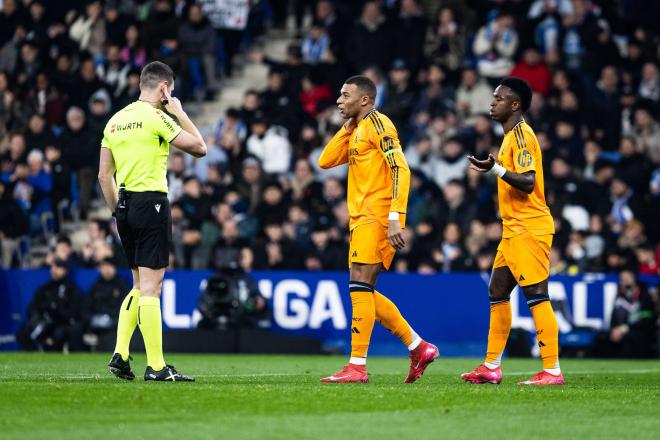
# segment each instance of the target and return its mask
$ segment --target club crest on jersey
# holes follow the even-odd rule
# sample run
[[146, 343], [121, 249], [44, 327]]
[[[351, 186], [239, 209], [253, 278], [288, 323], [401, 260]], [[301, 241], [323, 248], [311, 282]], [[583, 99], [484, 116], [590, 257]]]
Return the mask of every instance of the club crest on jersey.
[[533, 156], [531, 154], [528, 150], [522, 150], [518, 153], [517, 157], [517, 161], [519, 166], [522, 167], [527, 167], [531, 165], [533, 160]]

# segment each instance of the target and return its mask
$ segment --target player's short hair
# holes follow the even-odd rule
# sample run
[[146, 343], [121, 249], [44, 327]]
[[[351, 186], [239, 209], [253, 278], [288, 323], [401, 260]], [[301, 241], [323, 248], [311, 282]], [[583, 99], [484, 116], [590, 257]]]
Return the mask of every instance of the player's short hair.
[[166, 64], [159, 61], [154, 61], [147, 64], [142, 70], [140, 77], [140, 87], [151, 89], [156, 88], [161, 81], [166, 81], [170, 84], [174, 83], [175, 76], [173, 70]]
[[505, 86], [512, 90], [517, 96], [521, 102], [522, 112], [526, 112], [529, 108], [531, 103], [532, 95], [532, 90], [530, 86], [526, 80], [516, 77], [506, 77], [501, 80], [499, 86]]
[[362, 75], [356, 75], [349, 78], [345, 81], [345, 84], [352, 84], [356, 85], [359, 91], [370, 98], [375, 100], [377, 94], [377, 90], [375, 85], [373, 81], [366, 76]]

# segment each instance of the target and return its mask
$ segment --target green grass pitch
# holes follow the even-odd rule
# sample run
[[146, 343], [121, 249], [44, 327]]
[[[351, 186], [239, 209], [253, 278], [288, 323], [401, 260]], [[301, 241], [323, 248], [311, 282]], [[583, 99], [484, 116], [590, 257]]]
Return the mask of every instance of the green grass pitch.
[[365, 385], [318, 384], [319, 378], [337, 371], [345, 361], [343, 357], [307, 356], [166, 355], [183, 373], [197, 376], [197, 383], [144, 383], [141, 379], [145, 363], [144, 355], [136, 354], [133, 366], [139, 379], [132, 382], [116, 380], [105, 368], [109, 355], [89, 354], [79, 355], [0, 353], [0, 439], [6, 439], [225, 439], [484, 439], [657, 439], [660, 432], [660, 361], [562, 360], [562, 366], [568, 384], [562, 387], [523, 388], [516, 385], [516, 381], [529, 377], [541, 367], [538, 360], [504, 360], [505, 378], [501, 386], [464, 384], [458, 379], [459, 372], [475, 367], [476, 359], [440, 359], [430, 366], [425, 375], [414, 385], [402, 385], [408, 366], [407, 359], [374, 357], [369, 361], [370, 383]]

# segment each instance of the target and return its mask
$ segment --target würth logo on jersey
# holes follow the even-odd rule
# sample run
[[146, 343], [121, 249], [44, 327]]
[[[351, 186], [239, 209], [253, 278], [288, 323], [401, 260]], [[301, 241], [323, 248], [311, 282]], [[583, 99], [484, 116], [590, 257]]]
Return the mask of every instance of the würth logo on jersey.
[[121, 131], [130, 130], [138, 128], [142, 128], [142, 122], [129, 122], [129, 123], [117, 125], [118, 124], [113, 124], [112, 129], [111, 127], [111, 132], [114, 132], [114, 130]]
[[161, 204], [155, 204], [154, 206], [156, 210], [159, 213], [160, 212]]

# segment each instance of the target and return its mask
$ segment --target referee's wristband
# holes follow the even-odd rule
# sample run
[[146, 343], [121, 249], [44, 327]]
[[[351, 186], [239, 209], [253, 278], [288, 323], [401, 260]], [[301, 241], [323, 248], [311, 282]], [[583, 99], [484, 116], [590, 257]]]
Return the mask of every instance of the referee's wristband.
[[507, 170], [502, 166], [496, 163], [495, 163], [492, 168], [488, 171], [489, 174], [494, 175], [500, 178], [502, 178], [504, 174], [505, 174]]
[[392, 221], [397, 220], [399, 220], [399, 212], [389, 212], [388, 220]]

